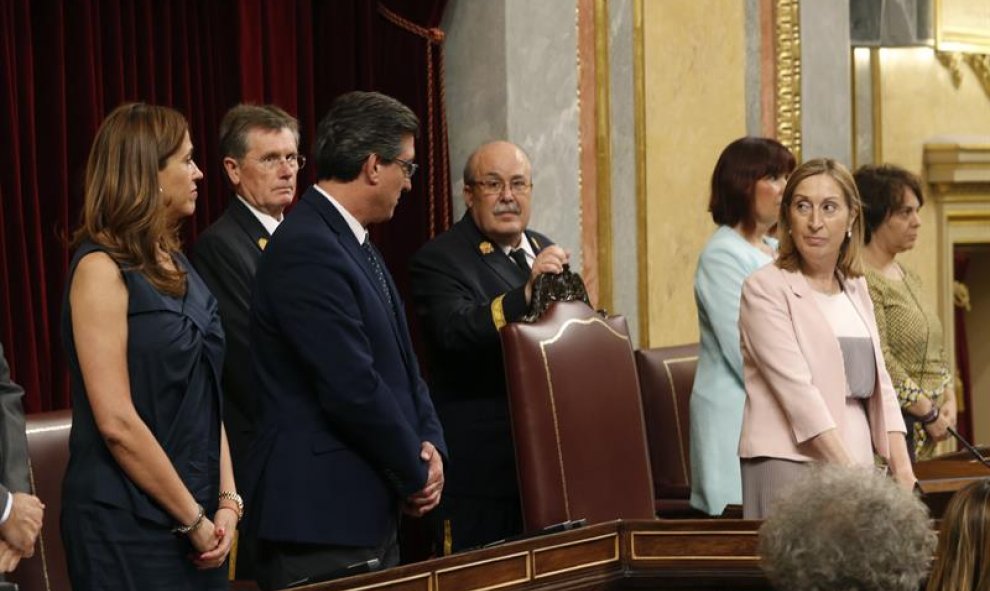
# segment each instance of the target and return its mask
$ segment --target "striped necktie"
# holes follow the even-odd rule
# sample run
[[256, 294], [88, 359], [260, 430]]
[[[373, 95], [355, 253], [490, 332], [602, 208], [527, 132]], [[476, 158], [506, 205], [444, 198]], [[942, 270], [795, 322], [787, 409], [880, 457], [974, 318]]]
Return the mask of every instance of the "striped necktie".
[[395, 307], [385, 276], [385, 272], [383, 267], [379, 260], [374, 248], [370, 242], [370, 240], [367, 236], [365, 240], [361, 245], [369, 262], [374, 275], [383, 294], [390, 307], [395, 313]]

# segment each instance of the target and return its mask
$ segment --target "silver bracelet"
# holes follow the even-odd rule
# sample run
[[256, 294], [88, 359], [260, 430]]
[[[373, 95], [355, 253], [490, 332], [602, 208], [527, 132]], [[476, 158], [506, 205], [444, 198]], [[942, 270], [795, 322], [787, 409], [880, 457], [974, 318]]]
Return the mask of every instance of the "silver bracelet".
[[186, 526], [180, 525], [173, 528], [171, 532], [175, 534], [186, 535], [198, 528], [202, 523], [205, 517], [205, 511], [202, 505], [197, 504], [198, 510], [197, 516], [192, 523]]

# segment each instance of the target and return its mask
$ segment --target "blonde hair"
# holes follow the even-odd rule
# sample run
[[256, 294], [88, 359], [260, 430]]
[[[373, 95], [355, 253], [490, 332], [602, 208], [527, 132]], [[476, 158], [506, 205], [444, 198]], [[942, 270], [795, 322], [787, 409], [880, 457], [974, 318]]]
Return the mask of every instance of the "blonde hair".
[[159, 185], [158, 174], [166, 165], [169, 158], [180, 148], [188, 130], [187, 120], [181, 114], [170, 108], [140, 103], [128, 103], [119, 106], [107, 116], [98, 130], [90, 151], [86, 168], [84, 198], [80, 223], [72, 238], [73, 247], [87, 239], [101, 246], [123, 268], [141, 273], [156, 289], [173, 296], [184, 295], [186, 287], [186, 273], [180, 269], [169, 269], [160, 264], [157, 254], [160, 247], [168, 253], [178, 252], [180, 245], [176, 226], [169, 222], [165, 214], [166, 204]]
[[956, 493], [951, 500], [942, 519], [941, 532], [936, 554], [936, 562], [926, 588], [927, 591], [981, 591], [990, 588], [990, 478], [972, 483]]
[[800, 166], [791, 174], [785, 187], [780, 208], [778, 227], [779, 246], [776, 264], [779, 268], [791, 271], [800, 271], [803, 259], [790, 234], [791, 228], [790, 214], [795, 190], [802, 181], [813, 176], [825, 175], [834, 180], [842, 192], [853, 219], [851, 236], [844, 239], [836, 266], [843, 276], [850, 278], [862, 276], [864, 271], [861, 255], [864, 242], [862, 203], [852, 175], [841, 163], [829, 158], [820, 158], [807, 161]]

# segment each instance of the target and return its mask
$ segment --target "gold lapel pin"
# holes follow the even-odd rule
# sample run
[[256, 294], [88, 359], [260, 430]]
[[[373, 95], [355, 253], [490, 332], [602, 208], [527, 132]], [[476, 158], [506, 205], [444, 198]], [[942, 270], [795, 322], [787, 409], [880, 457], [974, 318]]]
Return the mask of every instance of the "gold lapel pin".
[[494, 249], [493, 245], [487, 241], [482, 241], [479, 245], [479, 249], [481, 253], [486, 255], [492, 253]]
[[257, 240], [257, 244], [260, 250], [265, 250], [266, 247], [268, 243], [268, 238], [264, 237], [262, 237]]

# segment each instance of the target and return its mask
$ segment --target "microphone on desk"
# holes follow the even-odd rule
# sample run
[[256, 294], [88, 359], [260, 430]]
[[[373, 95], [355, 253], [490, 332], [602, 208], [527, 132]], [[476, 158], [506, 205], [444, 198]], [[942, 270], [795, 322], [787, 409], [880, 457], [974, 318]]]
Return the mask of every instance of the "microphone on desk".
[[978, 449], [966, 440], [955, 428], [950, 425], [947, 427], [950, 434], [965, 447], [967, 451], [985, 466], [990, 469], [990, 461], [980, 453]]

